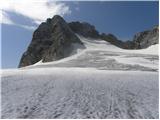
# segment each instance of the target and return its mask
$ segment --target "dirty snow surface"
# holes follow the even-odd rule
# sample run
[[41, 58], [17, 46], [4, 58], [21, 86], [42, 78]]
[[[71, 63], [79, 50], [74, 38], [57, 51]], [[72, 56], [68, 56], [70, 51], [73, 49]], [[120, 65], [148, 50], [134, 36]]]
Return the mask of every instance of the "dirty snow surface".
[[2, 76], [1, 83], [1, 104], [1, 117], [4, 118], [68, 118], [132, 118], [159, 118], [158, 103], [159, 88], [158, 83], [158, 45], [154, 45], [146, 49], [140, 50], [124, 50], [116, 47], [102, 40], [97, 40], [87, 39], [79, 36], [86, 46], [86, 49], [81, 49], [74, 55], [58, 61], [47, 63], [41, 63], [41, 61], [34, 65], [19, 69], [10, 69], [1, 71]]

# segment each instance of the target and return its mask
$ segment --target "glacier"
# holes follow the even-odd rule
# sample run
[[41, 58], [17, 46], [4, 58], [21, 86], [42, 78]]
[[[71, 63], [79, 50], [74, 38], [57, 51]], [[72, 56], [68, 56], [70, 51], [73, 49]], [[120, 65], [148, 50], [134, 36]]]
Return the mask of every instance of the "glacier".
[[115, 118], [128, 119], [132, 118], [151, 119], [159, 118], [159, 84], [158, 63], [159, 59], [158, 54], [158, 44], [150, 46], [149, 48], [138, 50], [127, 50], [119, 48], [105, 41], [98, 39], [91, 39], [78, 36], [85, 45], [86, 49], [79, 48], [78, 51], [70, 56], [60, 60], [46, 63], [39, 62], [33, 65], [18, 69], [11, 69], [1, 70], [1, 118], [39, 118], [43, 119], [68, 118], [100, 118], [98, 119], [109, 118], [113, 119]]

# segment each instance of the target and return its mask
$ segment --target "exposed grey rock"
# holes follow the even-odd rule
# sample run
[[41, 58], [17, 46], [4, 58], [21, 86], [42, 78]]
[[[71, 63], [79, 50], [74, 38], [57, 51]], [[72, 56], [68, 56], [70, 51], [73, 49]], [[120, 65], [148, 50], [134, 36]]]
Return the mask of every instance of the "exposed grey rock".
[[155, 26], [153, 29], [145, 31], [138, 33], [134, 36], [133, 41], [135, 45], [135, 47], [133, 48], [137, 49], [146, 48], [150, 46], [151, 45], [158, 44], [159, 42], [159, 30], [158, 26]]
[[124, 41], [118, 40], [115, 36], [111, 34], [107, 34], [107, 35], [104, 33], [103, 33], [100, 35], [101, 39], [102, 39], [112, 44], [117, 46], [118, 47], [125, 49], [141, 49], [146, 48], [152, 45], [160, 43], [159, 42], [159, 30], [158, 26], [155, 26], [153, 29], [144, 31], [142, 32], [137, 33], [134, 37], [132, 41]]
[[33, 34], [33, 37], [31, 42], [27, 50], [23, 55], [20, 62], [19, 67], [23, 67], [26, 66], [31, 65], [41, 60], [44, 62], [46, 62], [60, 59], [65, 57], [69, 55], [72, 51], [73, 50], [72, 43], [78, 43], [82, 45], [83, 44], [75, 34], [70, 28], [67, 23], [63, 20], [63, 18], [57, 15], [51, 19], [47, 19], [47, 21], [43, 23], [42, 22], [38, 28], [37, 28]]
[[70, 23], [69, 24], [70, 28], [76, 33], [85, 37], [95, 38], [99, 38], [100, 37], [98, 32], [93, 25], [88, 24], [90, 23], [82, 22], [83, 23], [79, 22], [72, 22]]
[[102, 39], [118, 47], [123, 48], [124, 46], [124, 42], [123, 42], [119, 40], [112, 34], [107, 34], [107, 35], [104, 33], [103, 33], [100, 35], [101, 39]]
[[131, 41], [127, 40], [129, 41], [124, 41], [123, 43], [123, 47], [121, 48], [126, 49], [135, 49], [135, 43], [132, 41]]

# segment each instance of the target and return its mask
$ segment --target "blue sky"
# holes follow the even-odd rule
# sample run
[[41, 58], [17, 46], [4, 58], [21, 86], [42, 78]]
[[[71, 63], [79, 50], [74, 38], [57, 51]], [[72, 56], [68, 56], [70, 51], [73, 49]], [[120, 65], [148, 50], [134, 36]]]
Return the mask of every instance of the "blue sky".
[[54, 2], [50, 0], [43, 0], [43, 3], [38, 3], [32, 2], [28, 0], [30, 2], [24, 3], [26, 2], [9, 2], [1, 5], [2, 11], [2, 15], [3, 19], [0, 21], [2, 30], [1, 29], [2, 49], [2, 68], [16, 68], [24, 51], [26, 50], [32, 38], [33, 32], [39, 24], [47, 18], [58, 14], [64, 17], [67, 22], [76, 21], [84, 21], [94, 25], [99, 32], [110, 33], [114, 34], [118, 38], [124, 40], [128, 40], [132, 39], [134, 34], [141, 31], [152, 28], [154, 25], [158, 25], [158, 19], [159, 15], [158, 10], [158, 2], [148, 1], [135, 1], [131, 2], [127, 1], [123, 2], [105, 2], [100, 1], [94, 2], [85, 1], [73, 2], [75, 1], [69, 2]]

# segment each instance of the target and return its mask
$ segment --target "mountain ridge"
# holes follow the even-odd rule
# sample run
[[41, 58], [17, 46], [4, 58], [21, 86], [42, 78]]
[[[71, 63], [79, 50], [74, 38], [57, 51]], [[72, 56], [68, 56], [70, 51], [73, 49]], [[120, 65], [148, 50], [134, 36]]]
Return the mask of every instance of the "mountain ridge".
[[132, 41], [126, 41], [124, 42], [118, 39], [112, 34], [108, 34], [104, 33], [100, 34], [93, 25], [90, 24], [85, 22], [77, 22], [79, 21], [67, 23], [61, 16], [57, 15], [56, 14], [53, 18], [49, 18], [44, 22], [40, 24], [38, 28], [34, 31], [32, 40], [27, 50], [23, 54], [19, 64], [19, 67], [23, 67], [34, 64], [41, 60], [44, 62], [48, 62], [58, 60], [64, 58], [68, 56], [72, 53], [73, 49], [73, 48], [72, 44], [76, 43], [80, 45], [84, 48], [86, 48], [85, 47], [78, 37], [75, 35], [77, 34], [81, 35], [85, 37], [101, 39], [110, 43], [118, 47], [125, 49], [140, 49], [149, 47], [150, 45], [157, 44], [159, 43], [158, 39], [159, 35], [159, 30], [158, 26], [157, 26], [150, 30], [143, 32], [137, 33], [134, 37]]

